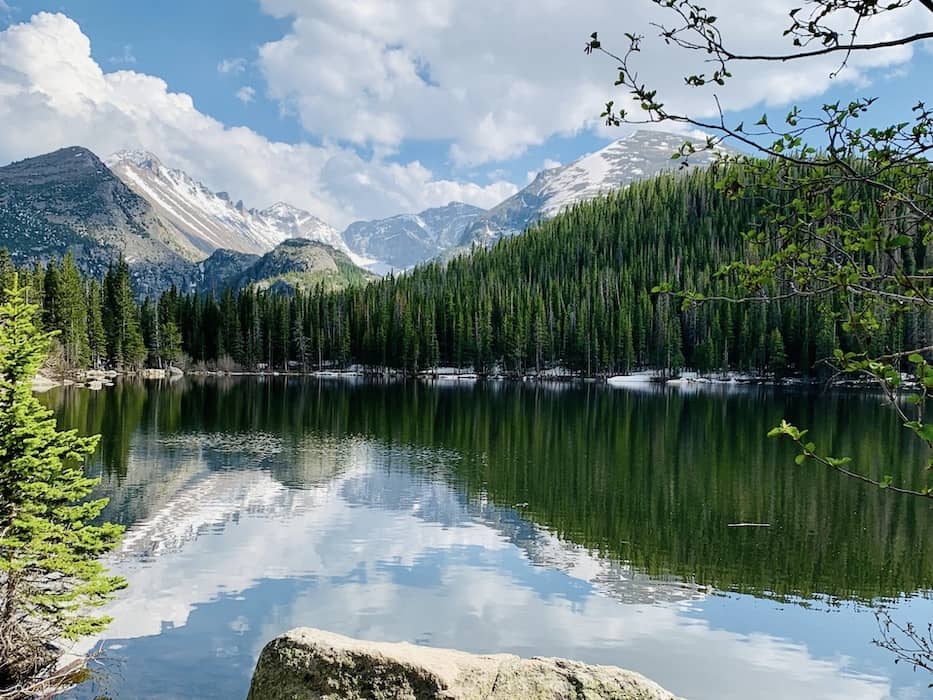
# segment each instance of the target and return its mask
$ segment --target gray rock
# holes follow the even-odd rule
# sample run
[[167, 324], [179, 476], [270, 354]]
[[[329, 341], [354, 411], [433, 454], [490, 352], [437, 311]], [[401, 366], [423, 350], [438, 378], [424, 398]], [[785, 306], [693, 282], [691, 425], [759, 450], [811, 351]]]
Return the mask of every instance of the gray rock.
[[460, 651], [417, 646], [405, 643], [379, 643], [358, 640], [310, 628], [299, 628], [273, 640], [262, 651], [253, 677], [248, 700], [323, 700], [327, 699], [410, 700], [509, 700], [517, 698], [551, 700], [675, 700], [673, 695], [640, 674], [609, 666], [594, 666], [557, 658], [522, 659], [511, 654], [475, 655]]

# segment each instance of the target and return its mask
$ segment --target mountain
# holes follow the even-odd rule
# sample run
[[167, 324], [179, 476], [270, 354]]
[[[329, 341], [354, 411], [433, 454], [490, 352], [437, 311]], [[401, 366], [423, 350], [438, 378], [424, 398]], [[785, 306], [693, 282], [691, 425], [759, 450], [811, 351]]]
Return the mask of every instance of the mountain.
[[238, 275], [229, 280], [229, 286], [239, 289], [252, 285], [261, 288], [275, 287], [287, 291], [298, 286], [308, 289], [322, 283], [327, 289], [340, 289], [353, 285], [362, 284], [375, 278], [372, 274], [355, 264], [347, 254], [325, 243], [302, 239], [288, 239], [260, 258]]
[[221, 292], [248, 269], [259, 261], [262, 256], [224, 249], [218, 249], [198, 265], [200, 273], [197, 283], [198, 289], [203, 292], [213, 291], [216, 295]]
[[279, 232], [283, 240], [290, 238], [302, 239], [320, 242], [330, 246], [352, 257], [352, 252], [346, 245], [337, 229], [309, 213], [283, 202], [278, 202], [258, 213], [262, 220]]
[[114, 173], [149, 203], [188, 245], [200, 252], [202, 258], [219, 249], [263, 255], [288, 238], [300, 238], [318, 241], [329, 245], [352, 257], [352, 252], [347, 248], [336, 229], [310, 213], [281, 202], [262, 210], [246, 208], [241, 200], [234, 203], [226, 192], [214, 192], [181, 170], [167, 167], [153, 154], [145, 151], [120, 151], [106, 159]]
[[343, 239], [350, 248], [366, 256], [380, 261], [392, 268], [404, 269], [437, 256], [445, 250], [458, 243], [465, 229], [486, 210], [460, 202], [451, 202], [447, 206], [428, 209], [417, 214], [404, 214], [374, 221], [359, 221], [352, 224], [343, 232]]
[[93, 152], [81, 147], [69, 147], [47, 154], [23, 160], [0, 168], [0, 247], [7, 248], [17, 263], [43, 261], [59, 257], [71, 249], [78, 264], [86, 273], [101, 277], [110, 262], [122, 255], [130, 265], [139, 291], [162, 289], [172, 284], [186, 289], [195, 270], [191, 260], [198, 254], [162, 221], [152, 206], [129, 188]]
[[[640, 130], [568, 165], [544, 170], [526, 187], [475, 219], [464, 231], [458, 243], [461, 248], [467, 248], [474, 244], [488, 245], [503, 237], [519, 233], [536, 221], [548, 218], [573, 205], [596, 197], [668, 170], [676, 170], [680, 165], [670, 157], [684, 141], [685, 136], [657, 131]], [[713, 153], [705, 152], [691, 157], [691, 164], [703, 166], [711, 163], [714, 159]]]

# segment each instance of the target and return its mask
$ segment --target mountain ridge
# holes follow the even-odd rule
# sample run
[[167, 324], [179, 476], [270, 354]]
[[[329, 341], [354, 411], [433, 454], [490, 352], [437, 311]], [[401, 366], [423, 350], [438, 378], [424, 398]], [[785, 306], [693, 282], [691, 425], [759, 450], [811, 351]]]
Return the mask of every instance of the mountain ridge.
[[105, 160], [117, 176], [142, 197], [177, 231], [178, 235], [205, 258], [217, 249], [224, 249], [253, 254], [264, 254], [288, 238], [303, 238], [327, 243], [353, 258], [355, 254], [344, 243], [337, 229], [307, 211], [281, 201], [263, 209], [247, 208], [240, 199], [235, 202], [227, 192], [215, 192], [183, 170], [166, 166], [156, 155], [144, 150], [124, 150], [113, 154]]
[[486, 210], [461, 202], [453, 201], [444, 206], [430, 208], [414, 214], [406, 213], [380, 219], [353, 222], [344, 230], [342, 237], [346, 244], [363, 255], [376, 259], [394, 269], [406, 269], [419, 262], [435, 257], [457, 242], [465, 229], [474, 219]]
[[[568, 164], [543, 170], [524, 188], [478, 217], [463, 233], [455, 249], [465, 250], [475, 244], [488, 246], [500, 238], [520, 233], [533, 223], [549, 218], [575, 204], [589, 200], [677, 167], [670, 156], [687, 140], [700, 145], [701, 140], [674, 133], [652, 130], [638, 130]], [[693, 165], [704, 166], [713, 162], [715, 155], [705, 150], [690, 158]]]
[[101, 277], [111, 262], [123, 256], [132, 267], [134, 280], [140, 289], [161, 289], [171, 285], [185, 286], [189, 283], [193, 251], [175, 236], [145, 199], [129, 188], [89, 148], [70, 146], [0, 167], [0, 246], [6, 247], [15, 261], [22, 263], [46, 262], [72, 251], [82, 271]]

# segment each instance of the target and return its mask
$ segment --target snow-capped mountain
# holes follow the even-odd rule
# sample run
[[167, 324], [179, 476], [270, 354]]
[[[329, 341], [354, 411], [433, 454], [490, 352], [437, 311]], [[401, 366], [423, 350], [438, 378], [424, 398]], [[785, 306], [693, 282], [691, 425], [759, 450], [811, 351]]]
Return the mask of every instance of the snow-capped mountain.
[[[640, 130], [568, 165], [544, 170], [526, 187], [479, 217], [467, 227], [458, 243], [464, 248], [476, 243], [487, 245], [501, 237], [518, 233], [534, 222], [551, 217], [570, 206], [668, 170], [676, 170], [680, 163], [670, 157], [685, 140], [685, 136], [657, 131]], [[690, 158], [691, 165], [706, 166], [714, 160], [713, 153], [703, 152]]]
[[258, 213], [262, 220], [284, 235], [284, 238], [298, 238], [316, 241], [327, 244], [346, 253], [351, 253], [344, 243], [338, 230], [329, 224], [307, 212], [283, 202], [278, 202]]
[[149, 202], [161, 218], [174, 228], [187, 245], [194, 247], [205, 257], [217, 249], [226, 249], [245, 253], [264, 254], [288, 238], [302, 238], [323, 242], [351, 255], [336, 229], [309, 213], [282, 202], [262, 210], [246, 208], [242, 201], [234, 202], [226, 192], [214, 192], [181, 170], [167, 167], [153, 154], [143, 151], [121, 151], [111, 156], [106, 161], [113, 172], [130, 188]]
[[445, 206], [428, 209], [417, 214], [403, 214], [379, 220], [354, 222], [343, 233], [343, 240], [352, 249], [368, 257], [374, 258], [394, 269], [405, 269], [425, 260], [433, 258], [459, 241], [465, 229], [486, 210], [460, 202], [452, 202]]
[[173, 228], [160, 218], [154, 208], [113, 173], [94, 153], [83, 147], [72, 146], [0, 167], [0, 248], [5, 248], [19, 266], [60, 258], [70, 250], [84, 273], [100, 278], [114, 259], [122, 257], [129, 263], [137, 288], [141, 293], [160, 290], [172, 285], [185, 289], [193, 277], [198, 252], [177, 236]]

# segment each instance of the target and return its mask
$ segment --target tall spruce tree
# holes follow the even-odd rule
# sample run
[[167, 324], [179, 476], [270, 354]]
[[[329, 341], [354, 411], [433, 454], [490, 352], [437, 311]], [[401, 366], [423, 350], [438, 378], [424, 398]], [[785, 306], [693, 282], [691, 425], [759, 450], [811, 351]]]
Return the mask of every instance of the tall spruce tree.
[[72, 368], [83, 368], [87, 366], [90, 356], [88, 329], [88, 313], [83, 281], [72, 254], [68, 252], [62, 261], [56, 305], [60, 317], [58, 326], [48, 330], [60, 330], [59, 340], [62, 346], [66, 363]]
[[117, 369], [134, 369], [139, 367], [146, 358], [146, 350], [140, 326], [139, 312], [134, 300], [129, 268], [125, 260], [121, 259], [116, 265], [110, 264], [104, 283], [104, 302], [108, 311], [104, 321], [108, 359]]
[[85, 477], [81, 464], [95, 449], [99, 437], [79, 437], [75, 431], [58, 431], [51, 411], [43, 408], [32, 392], [31, 382], [46, 358], [52, 333], [40, 332], [36, 324], [37, 306], [27, 303], [25, 291], [14, 277], [13, 286], [6, 291], [7, 301], [0, 306], [0, 692], [24, 690], [44, 678], [57, 662], [56, 643], [61, 639], [72, 639], [101, 631], [109, 621], [107, 617], [90, 615], [89, 609], [101, 604], [126, 583], [123, 579], [108, 575], [98, 557], [117, 546], [123, 528], [114, 524], [89, 525], [103, 510], [107, 499], [87, 499], [98, 480]]
[[100, 369], [107, 352], [107, 342], [102, 313], [102, 292], [101, 287], [97, 280], [92, 279], [87, 282], [86, 288], [87, 308], [88, 314], [87, 319], [89, 362], [93, 368]]

